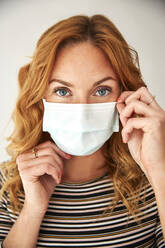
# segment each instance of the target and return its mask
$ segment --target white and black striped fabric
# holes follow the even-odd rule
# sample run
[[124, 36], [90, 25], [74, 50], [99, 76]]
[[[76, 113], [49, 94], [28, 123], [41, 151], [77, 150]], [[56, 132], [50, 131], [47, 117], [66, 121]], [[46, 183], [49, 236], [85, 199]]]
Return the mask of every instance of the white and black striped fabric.
[[[165, 243], [163, 239], [162, 230], [160, 223], [154, 192], [150, 184], [145, 185], [141, 193], [141, 198], [146, 197], [146, 201], [147, 205], [145, 207], [140, 200], [139, 205], [142, 212], [139, 216], [141, 220], [141, 224], [137, 224], [132, 216], [128, 216], [128, 210], [121, 201], [119, 201], [111, 216], [108, 216], [108, 212], [105, 216], [101, 217], [101, 215], [109, 203], [112, 203], [114, 195], [114, 189], [113, 182], [107, 173], [102, 176], [84, 183], [67, 183], [61, 182], [61, 184], [57, 185], [53, 194], [50, 200], [48, 208], [41, 224], [36, 247], [53, 247], [64, 248], [69, 247], [84, 248], [89, 247], [93, 248], [97, 247], [112, 248], [130, 248], [165, 247]], [[14, 223], [18, 217], [18, 215], [14, 215], [11, 209], [10, 204], [6, 194], [0, 202], [0, 241], [3, 241]], [[23, 202], [24, 198], [19, 198]]]

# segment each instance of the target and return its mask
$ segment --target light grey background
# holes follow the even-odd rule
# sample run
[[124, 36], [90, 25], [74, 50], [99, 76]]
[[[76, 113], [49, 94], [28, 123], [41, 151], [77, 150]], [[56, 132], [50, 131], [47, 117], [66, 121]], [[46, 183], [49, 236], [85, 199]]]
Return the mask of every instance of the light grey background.
[[139, 55], [140, 64], [143, 78], [147, 84], [150, 91], [153, 95], [156, 95], [156, 99], [162, 108], [165, 109], [165, 79], [165, 69], [164, 71], [165, 64], [164, 60], [165, 56], [165, 0], [154, 0], [90, 0], [13, 0], [0, 0], [0, 109], [1, 113], [0, 124], [0, 162], [10, 159], [5, 150], [8, 143], [6, 139], [10, 134], [13, 128], [13, 124], [10, 120], [10, 116], [14, 106], [17, 95], [17, 74], [20, 67], [29, 62], [28, 56], [32, 56], [37, 41], [42, 33], [49, 27], [58, 21], [64, 18], [79, 14], [93, 15], [94, 14], [103, 14], [110, 18], [118, 28], [131, 46], [136, 49]]

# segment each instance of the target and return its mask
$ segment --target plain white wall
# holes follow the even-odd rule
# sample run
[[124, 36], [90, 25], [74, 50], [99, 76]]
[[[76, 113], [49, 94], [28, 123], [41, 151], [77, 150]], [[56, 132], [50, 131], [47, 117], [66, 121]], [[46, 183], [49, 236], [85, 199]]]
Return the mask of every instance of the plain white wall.
[[85, 0], [33, 0], [0, 0], [0, 88], [0, 108], [1, 112], [0, 125], [0, 162], [10, 159], [5, 150], [7, 143], [6, 139], [10, 134], [13, 128], [13, 124], [9, 119], [14, 107], [17, 94], [17, 74], [20, 67], [29, 62], [28, 56], [32, 56], [37, 41], [41, 34], [49, 27], [61, 19], [74, 15], [81, 14], [91, 15], [96, 14], [103, 14], [110, 18], [119, 29], [129, 44], [136, 49], [139, 55], [140, 64], [143, 78], [147, 84], [150, 91], [156, 98], [161, 107], [165, 109], [165, 102], [164, 98], [165, 86], [164, 74], [165, 36], [164, 30], [165, 24], [165, 1], [153, 0]]

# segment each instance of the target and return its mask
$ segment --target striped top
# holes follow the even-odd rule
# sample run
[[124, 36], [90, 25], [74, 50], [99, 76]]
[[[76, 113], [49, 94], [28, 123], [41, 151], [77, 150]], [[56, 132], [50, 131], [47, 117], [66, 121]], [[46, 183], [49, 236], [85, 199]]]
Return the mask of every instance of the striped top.
[[[160, 223], [155, 197], [152, 187], [149, 183], [144, 186], [141, 192], [141, 197], [146, 197], [147, 206], [144, 206], [140, 200], [140, 209], [144, 211], [139, 216], [142, 221], [138, 225], [130, 214], [129, 220], [128, 217], [128, 211], [120, 200], [110, 216], [106, 213], [103, 217], [99, 218], [109, 203], [112, 203], [114, 192], [113, 182], [107, 173], [100, 177], [83, 183], [62, 183], [56, 186], [55, 190], [50, 199], [48, 208], [41, 224], [36, 247], [56, 247], [60, 248], [69, 247], [79, 247], [80, 248], [89, 247], [93, 248], [98, 247], [108, 247], [115, 248], [120, 247], [127, 248], [137, 247], [135, 248], [158, 247], [165, 247], [165, 243], [163, 240], [162, 229]], [[12, 213], [8, 198], [7, 200], [7, 194], [1, 199], [0, 206], [0, 241], [4, 240], [5, 237], [18, 217], [19, 216]], [[19, 197], [22, 203], [25, 200], [21, 197]]]

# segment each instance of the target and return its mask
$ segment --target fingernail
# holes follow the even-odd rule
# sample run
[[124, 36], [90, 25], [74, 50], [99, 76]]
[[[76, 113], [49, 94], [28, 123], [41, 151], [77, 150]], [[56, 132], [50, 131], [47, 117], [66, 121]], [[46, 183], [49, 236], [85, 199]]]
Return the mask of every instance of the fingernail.
[[66, 153], [66, 158], [69, 159], [71, 158], [71, 155], [67, 154]]
[[121, 102], [121, 98], [119, 98], [121, 97], [117, 98], [117, 102]]

